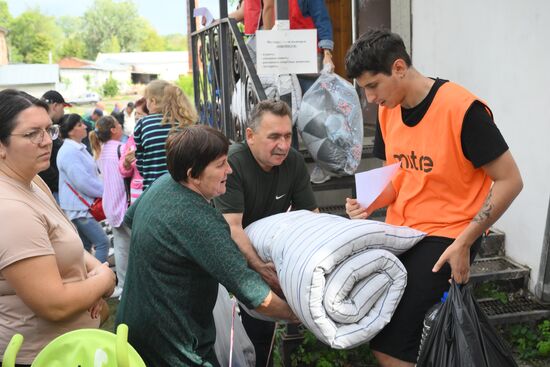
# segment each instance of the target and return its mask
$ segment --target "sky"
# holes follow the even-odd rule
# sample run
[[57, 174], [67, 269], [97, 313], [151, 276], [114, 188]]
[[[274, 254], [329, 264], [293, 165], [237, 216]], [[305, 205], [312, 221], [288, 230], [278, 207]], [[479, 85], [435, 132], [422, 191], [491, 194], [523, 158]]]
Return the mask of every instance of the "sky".
[[[187, 31], [186, 21], [187, 7], [187, 0], [134, 0], [135, 3], [141, 16], [147, 19], [155, 28], [159, 34], [164, 35], [175, 33], [185, 34]], [[81, 16], [90, 6], [94, 2], [91, 0], [6, 0], [11, 14], [15, 17], [29, 8], [39, 7], [44, 14], [55, 16], [62, 16], [66, 15], [75, 16]], [[201, 8], [204, 6], [209, 8], [216, 18], [219, 13], [219, 2], [215, 0], [199, 0]]]

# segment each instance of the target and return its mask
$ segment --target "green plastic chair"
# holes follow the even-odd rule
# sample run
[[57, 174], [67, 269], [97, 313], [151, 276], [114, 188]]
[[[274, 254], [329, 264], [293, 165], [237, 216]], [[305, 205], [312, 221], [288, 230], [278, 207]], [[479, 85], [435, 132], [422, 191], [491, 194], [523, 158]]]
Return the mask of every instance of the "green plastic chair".
[[120, 324], [117, 328], [117, 334], [97, 329], [82, 329], [69, 332], [58, 337], [49, 343], [37, 356], [31, 367], [145, 367], [145, 364], [134, 348], [127, 342], [128, 328], [126, 324]]
[[16, 359], [17, 354], [23, 342], [24, 338], [21, 334], [15, 334], [11, 339], [4, 353], [2, 364], [3, 367], [14, 367]]

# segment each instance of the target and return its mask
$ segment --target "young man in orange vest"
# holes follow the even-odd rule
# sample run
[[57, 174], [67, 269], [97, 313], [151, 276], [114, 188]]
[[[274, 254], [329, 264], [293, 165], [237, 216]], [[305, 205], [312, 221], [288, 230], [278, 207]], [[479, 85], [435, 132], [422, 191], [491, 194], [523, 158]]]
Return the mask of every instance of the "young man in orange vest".
[[427, 78], [414, 68], [401, 38], [397, 34], [372, 29], [355, 42], [348, 52], [345, 60], [348, 76], [356, 79], [357, 85], [363, 89], [368, 101], [379, 105], [378, 119], [374, 151], [375, 155], [389, 164], [401, 162], [401, 169], [379, 198], [368, 208], [361, 207], [355, 199], [347, 199], [346, 211], [351, 218], [365, 218], [376, 209], [388, 206], [386, 223], [408, 226], [426, 232], [426, 238], [400, 257], [408, 272], [408, 283], [400, 303], [389, 324], [371, 342], [371, 347], [380, 364], [385, 367], [414, 366], [418, 353], [424, 315], [449, 287], [449, 277], [462, 284], [468, 281], [471, 261], [481, 242], [481, 236], [505, 211], [523, 187], [521, 176], [507, 145], [495, 124], [490, 110], [484, 102], [461, 86], [447, 80]]

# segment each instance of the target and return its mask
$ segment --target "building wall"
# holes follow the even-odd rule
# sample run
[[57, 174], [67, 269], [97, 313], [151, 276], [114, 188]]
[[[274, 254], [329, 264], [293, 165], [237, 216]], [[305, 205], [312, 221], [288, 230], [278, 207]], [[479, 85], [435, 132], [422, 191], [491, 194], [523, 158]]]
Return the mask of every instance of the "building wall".
[[550, 115], [544, 108], [550, 101], [550, 75], [546, 70], [550, 52], [547, 38], [550, 33], [550, 2], [546, 0], [532, 0], [528, 2], [505, 0], [461, 0], [412, 0], [412, 37], [413, 63], [423, 74], [452, 80], [466, 87], [488, 103], [494, 114], [496, 122], [508, 143], [523, 176], [524, 190], [495, 226], [506, 233], [506, 252], [513, 259], [532, 268], [530, 286], [532, 291], [539, 276], [539, 267], [548, 208], [550, 187]]
[[17, 85], [1, 85], [0, 90], [9, 89], [17, 89], [25, 92], [37, 98], [39, 98], [46, 92], [50, 90], [56, 89], [56, 85], [52, 81], [52, 83], [35, 84]]
[[[119, 83], [119, 87], [122, 93], [126, 92], [129, 88], [131, 80], [130, 71], [111, 71], [92, 69], [60, 69], [60, 81], [59, 89], [62, 94], [67, 96], [67, 98], [75, 98], [89, 91], [98, 91], [101, 95], [101, 87], [109, 77], [111, 75]], [[90, 82], [85, 81], [88, 74]]]

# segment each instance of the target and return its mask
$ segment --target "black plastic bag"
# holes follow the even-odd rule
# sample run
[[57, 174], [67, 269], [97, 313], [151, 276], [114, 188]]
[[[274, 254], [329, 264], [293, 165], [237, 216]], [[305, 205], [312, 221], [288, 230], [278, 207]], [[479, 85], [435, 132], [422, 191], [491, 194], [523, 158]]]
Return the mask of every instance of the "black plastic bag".
[[491, 325], [475, 300], [469, 287], [460, 287], [453, 281], [446, 301], [442, 306], [419, 355], [417, 367], [518, 367], [509, 349], [504, 343], [496, 331]]

